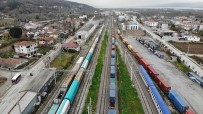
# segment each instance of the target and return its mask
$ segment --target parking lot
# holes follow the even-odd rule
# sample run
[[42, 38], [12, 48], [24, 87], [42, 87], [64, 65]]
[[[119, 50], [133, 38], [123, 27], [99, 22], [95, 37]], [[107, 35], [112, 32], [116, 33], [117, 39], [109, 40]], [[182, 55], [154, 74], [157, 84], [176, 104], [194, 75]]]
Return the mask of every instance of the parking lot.
[[187, 102], [190, 107], [194, 109], [197, 113], [201, 114], [203, 111], [203, 107], [202, 109], [203, 103], [198, 101], [203, 101], [203, 89], [198, 85], [187, 78], [187, 76], [180, 71], [174, 66], [171, 63], [159, 58], [156, 56], [145, 47], [137, 41], [136, 40], [135, 38], [130, 37], [126, 37], [127, 41], [134, 47], [135, 47], [138, 52], [155, 68], [160, 75], [162, 75], [165, 80], [170, 83], [171, 87], [179, 93]]

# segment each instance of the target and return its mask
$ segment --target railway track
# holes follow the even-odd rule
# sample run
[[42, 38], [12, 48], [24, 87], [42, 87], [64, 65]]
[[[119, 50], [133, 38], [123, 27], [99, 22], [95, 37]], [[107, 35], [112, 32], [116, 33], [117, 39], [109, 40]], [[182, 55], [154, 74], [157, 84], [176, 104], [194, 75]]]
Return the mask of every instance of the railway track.
[[121, 39], [118, 39], [118, 36], [117, 38], [119, 43], [119, 45], [118, 46], [121, 51], [121, 55], [125, 55], [123, 57], [126, 64], [128, 70], [131, 76], [131, 81], [132, 79], [133, 84], [138, 92], [139, 97], [142, 102], [141, 101], [145, 114], [156, 114], [158, 113], [149, 93], [148, 90], [145, 85], [140, 73], [139, 72], [138, 64], [137, 60], [133, 57], [126, 47], [120, 40]]
[[110, 42], [108, 38], [108, 45], [106, 49], [105, 64], [104, 62], [102, 73], [101, 80], [99, 91], [100, 89], [99, 94], [99, 96], [97, 102], [96, 114], [105, 114], [106, 108], [108, 107], [106, 107], [108, 104], [108, 98], [107, 100], [108, 96], [107, 98], [108, 94], [108, 88], [107, 84], [108, 86], [109, 71], [109, 64], [110, 60], [109, 57], [110, 59], [109, 55], [110, 51], [109, 44], [110, 46], [109, 42]]
[[[101, 41], [102, 41], [100, 37], [98, 45], [95, 50], [94, 57], [93, 55], [92, 60], [89, 66], [88, 67], [87, 71], [84, 75], [84, 77], [82, 81], [81, 79], [81, 84], [79, 90], [80, 91], [78, 91], [73, 104], [69, 112], [69, 114], [80, 114], [82, 113], [85, 102], [85, 100], [87, 96], [89, 88], [91, 84], [92, 78], [96, 67], [98, 55], [99, 55], [101, 45]], [[103, 38], [103, 33], [102, 36]]]
[[[62, 85], [66, 79], [65, 77], [58, 86], [57, 89], [53, 90], [56, 91], [51, 95], [53, 96], [49, 99], [48, 103], [46, 103], [45, 107], [43, 109], [40, 113], [41, 114], [47, 114], [49, 110], [52, 105], [52, 103], [54, 99], [55, 97], [56, 99], [56, 96], [60, 93], [60, 89]], [[85, 56], [89, 50], [91, 46], [92, 45], [94, 40], [91, 39], [94, 39], [95, 35], [98, 35], [94, 33], [90, 36], [90, 39], [88, 43], [83, 46], [80, 52], [76, 58], [75, 59], [76, 61], [79, 57], [83, 56], [84, 58]], [[70, 72], [66, 70], [63, 71], [67, 73], [66, 75]], [[98, 28], [96, 32], [98, 33]]]

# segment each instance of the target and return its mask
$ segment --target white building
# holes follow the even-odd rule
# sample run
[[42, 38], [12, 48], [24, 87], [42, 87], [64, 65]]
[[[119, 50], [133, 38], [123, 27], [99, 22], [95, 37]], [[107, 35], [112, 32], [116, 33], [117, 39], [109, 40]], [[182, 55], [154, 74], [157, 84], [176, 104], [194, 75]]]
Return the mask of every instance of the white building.
[[135, 22], [131, 21], [126, 24], [126, 29], [129, 30], [138, 30], [139, 28], [137, 24]]
[[145, 25], [148, 26], [153, 27], [157, 27], [158, 25], [158, 21], [151, 20], [147, 20], [146, 22], [145, 20]]
[[21, 41], [23, 42], [18, 42], [14, 44], [15, 51], [19, 56], [28, 57], [32, 57], [32, 56], [37, 54], [38, 50], [38, 44], [34, 42], [28, 41]]
[[199, 26], [199, 30], [203, 30], [203, 24], [200, 24]]

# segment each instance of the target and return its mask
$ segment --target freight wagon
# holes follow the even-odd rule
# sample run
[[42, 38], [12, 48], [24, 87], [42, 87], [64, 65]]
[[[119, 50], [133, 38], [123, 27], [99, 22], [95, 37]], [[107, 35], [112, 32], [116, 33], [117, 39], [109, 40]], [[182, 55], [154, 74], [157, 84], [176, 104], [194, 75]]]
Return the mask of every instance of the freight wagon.
[[171, 101], [175, 106], [178, 110], [179, 112], [184, 113], [188, 108], [189, 110], [189, 107], [178, 93], [174, 90], [170, 90], [168, 96]]

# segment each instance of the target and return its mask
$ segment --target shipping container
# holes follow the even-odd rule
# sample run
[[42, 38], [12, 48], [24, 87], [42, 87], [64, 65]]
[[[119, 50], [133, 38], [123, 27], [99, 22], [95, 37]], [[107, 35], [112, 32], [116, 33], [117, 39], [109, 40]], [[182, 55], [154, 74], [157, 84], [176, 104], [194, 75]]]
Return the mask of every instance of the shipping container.
[[72, 103], [76, 94], [79, 87], [79, 82], [77, 80], [73, 80], [73, 81], [69, 89], [64, 98], [65, 99], [71, 100], [69, 101]]
[[190, 110], [186, 110], [185, 113], [186, 114], [195, 114], [195, 112], [194, 111], [189, 109]]
[[152, 96], [153, 100], [155, 98], [156, 101], [155, 104], [158, 104], [158, 108], [159, 106], [158, 111], [159, 112], [162, 114], [171, 114], [171, 113], [166, 104], [159, 93], [155, 86], [150, 86], [151, 93], [154, 94]]
[[116, 53], [115, 50], [112, 50], [111, 53], [111, 57], [114, 58], [116, 57]]
[[94, 49], [94, 43], [89, 51], [89, 53], [93, 53]]
[[142, 59], [139, 60], [141, 61], [139, 61], [142, 66], [146, 69], [148, 68], [149, 64], [143, 57]]
[[158, 75], [159, 75], [152, 66], [148, 66], [148, 70], [147, 70], [150, 76], [151, 76], [155, 81]]
[[115, 103], [115, 89], [110, 89], [110, 103]]
[[78, 72], [76, 76], [75, 77], [76, 80], [80, 82], [81, 82], [83, 76], [84, 70], [82, 67]]
[[168, 82], [166, 82], [159, 74], [155, 80], [157, 84], [164, 93], [168, 94], [168, 93], [171, 89], [171, 87]]
[[83, 63], [81, 67], [84, 68], [85, 71], [87, 67], [89, 62], [86, 58], [83, 62]]
[[112, 45], [115, 45], [115, 40], [112, 39]]
[[179, 112], [184, 113], [188, 108], [189, 110], [189, 107], [178, 93], [174, 90], [170, 90], [168, 96], [171, 101], [175, 106], [178, 110]]
[[111, 66], [110, 77], [111, 78], [115, 78], [115, 66]]
[[115, 50], [115, 45], [112, 45], [112, 50]]
[[108, 114], [117, 114], [117, 113], [116, 109], [108, 109]]
[[111, 58], [111, 66], [115, 66], [116, 64], [116, 59], [115, 58]]
[[143, 58], [138, 52], [137, 54], [136, 52], [135, 57], [138, 61], [141, 61], [139, 60]]
[[115, 78], [110, 78], [110, 85], [111, 83], [115, 84]]
[[70, 101], [66, 99], [64, 99], [61, 104], [59, 108], [60, 109], [58, 109], [56, 114], [67, 114], [68, 111], [70, 107]]
[[133, 49], [132, 45], [128, 45], [128, 49], [131, 50]]
[[134, 57], [136, 57], [136, 53], [138, 53], [133, 47], [131, 51]]

